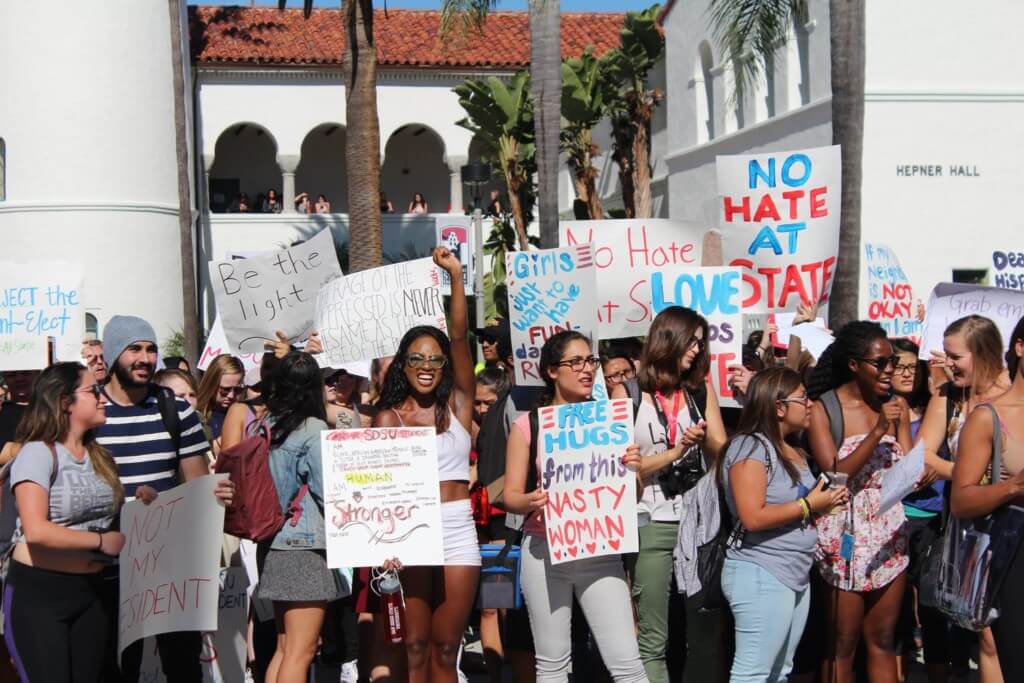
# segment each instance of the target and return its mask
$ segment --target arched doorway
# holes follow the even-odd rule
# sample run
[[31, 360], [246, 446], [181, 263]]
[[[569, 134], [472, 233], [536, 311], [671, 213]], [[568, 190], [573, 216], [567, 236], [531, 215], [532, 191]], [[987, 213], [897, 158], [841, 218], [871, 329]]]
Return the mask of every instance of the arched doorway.
[[[384, 162], [381, 169], [381, 190], [385, 192], [398, 213], [405, 212], [415, 193], [419, 192], [425, 197], [431, 213], [446, 213], [449, 209], [451, 198], [450, 172], [445, 161], [445, 147], [442, 138], [430, 127], [420, 124], [407, 124], [394, 131], [386, 143]], [[461, 207], [451, 207], [460, 213]]]
[[306, 192], [314, 202], [319, 194], [324, 194], [331, 205], [332, 213], [347, 213], [347, 176], [345, 162], [346, 128], [338, 123], [325, 123], [316, 127], [307, 134], [302, 144], [300, 161], [296, 171], [295, 187], [296, 193]]
[[223, 131], [216, 142], [214, 161], [209, 173], [210, 210], [214, 212], [231, 211], [237, 204], [238, 194], [243, 193], [249, 197], [250, 212], [259, 210], [257, 197], [266, 194], [271, 187], [280, 196], [282, 189], [282, 174], [277, 162], [277, 143], [266, 129], [254, 123], [238, 123]]
[[[506, 210], [508, 205], [507, 190], [499, 160], [481, 139], [474, 137], [469, 145], [468, 158], [469, 162], [482, 161], [491, 164], [492, 174], [491, 181], [482, 187], [480, 192], [481, 200], [481, 208], [486, 209], [491, 200], [491, 191], [497, 191]], [[471, 190], [467, 187], [464, 191], [464, 199], [467, 206], [472, 202]]]

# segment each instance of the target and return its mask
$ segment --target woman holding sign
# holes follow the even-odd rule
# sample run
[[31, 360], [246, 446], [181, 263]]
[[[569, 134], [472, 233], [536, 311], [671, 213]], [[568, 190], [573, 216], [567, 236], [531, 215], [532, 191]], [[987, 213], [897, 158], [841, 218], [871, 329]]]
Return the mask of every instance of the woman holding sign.
[[[507, 511], [525, 515], [521, 581], [535, 642], [538, 682], [567, 682], [571, 659], [571, 618], [574, 593], [597, 642], [606, 667], [615, 681], [649, 681], [640, 657], [633, 625], [632, 609], [620, 554], [589, 557], [557, 565], [550, 562], [546, 536], [545, 509], [548, 499], [547, 492], [533, 484], [528, 485], [530, 469], [540, 471], [540, 459], [530, 446], [537, 440], [529, 413], [517, 419], [508, 436], [504, 497]], [[546, 385], [545, 406], [590, 401], [598, 360], [592, 354], [590, 341], [577, 331], [564, 331], [551, 336], [542, 347], [539, 368]], [[641, 460], [639, 447], [631, 444], [621, 460], [634, 469]], [[642, 488], [638, 475], [637, 490]]]
[[[633, 594], [637, 605], [640, 653], [649, 678], [653, 683], [668, 683], [666, 656], [671, 576], [680, 519], [682, 494], [714, 463], [727, 437], [717, 399], [706, 380], [710, 359], [707, 351], [708, 323], [701, 315], [688, 308], [673, 306], [662, 310], [654, 319], [644, 345], [637, 380], [624, 382], [612, 390], [612, 398], [635, 396], [635, 437], [641, 453], [640, 472], [645, 487], [638, 507], [640, 548], [633, 575]], [[696, 608], [686, 611], [686, 681], [714, 682], [726, 679], [729, 656], [724, 652], [726, 626], [720, 612], [699, 612]]]
[[[436, 428], [445, 565], [441, 567], [410, 567], [402, 570], [401, 577], [405, 595], [408, 626], [405, 639], [410, 681], [457, 681], [456, 665], [463, 633], [475, 600], [481, 562], [468, 487], [475, 390], [474, 366], [468, 340], [468, 310], [463, 284], [461, 261], [446, 248], [438, 247], [433, 252], [434, 262], [451, 276], [450, 338], [433, 326], [412, 327], [404, 336], [386, 374], [373, 427], [424, 426]], [[400, 567], [400, 557], [393, 565]]]
[[15, 545], [6, 584], [3, 604], [6, 644], [22, 681], [75, 682], [99, 681], [109, 640], [116, 638], [107, 615], [101, 571], [112, 563], [126, 542], [123, 533], [110, 531], [124, 496], [113, 458], [95, 439], [95, 428], [106, 421], [105, 400], [91, 372], [77, 363], [59, 363], [43, 371], [35, 385], [27, 410], [20, 423], [16, 441], [23, 444], [10, 467], [10, 479], [20, 516], [14, 538]]

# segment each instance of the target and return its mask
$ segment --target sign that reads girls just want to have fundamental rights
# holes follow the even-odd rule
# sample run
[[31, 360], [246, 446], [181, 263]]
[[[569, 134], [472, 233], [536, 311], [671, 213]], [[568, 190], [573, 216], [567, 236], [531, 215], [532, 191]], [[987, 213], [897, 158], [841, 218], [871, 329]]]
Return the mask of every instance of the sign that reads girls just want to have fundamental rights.
[[839, 146], [754, 155], [717, 156], [717, 181], [721, 204], [720, 224], [725, 265], [743, 268], [744, 291], [743, 308], [756, 311], [794, 310], [800, 302], [810, 303], [826, 301], [834, 279], [838, 248], [841, 193], [841, 167]]
[[324, 431], [321, 435], [325, 499], [325, 520], [328, 566], [333, 567], [377, 567], [390, 558], [397, 558], [406, 566], [435, 566], [444, 564], [440, 495], [437, 479], [438, 468], [436, 431], [431, 426]]
[[594, 293], [597, 285], [591, 244], [581, 244], [570, 247], [533, 251], [512, 252], [506, 255], [507, 288], [516, 383], [521, 386], [540, 386], [544, 384], [539, 371], [540, 352], [547, 338], [561, 331], [574, 329], [596, 342], [597, 323]]
[[552, 565], [584, 558], [638, 552], [638, 535], [636, 521], [636, 473], [622, 463], [622, 457], [633, 440], [632, 402], [627, 398], [550, 406], [539, 409], [538, 452], [540, 456], [540, 488], [547, 492], [548, 500], [545, 509], [545, 529]]

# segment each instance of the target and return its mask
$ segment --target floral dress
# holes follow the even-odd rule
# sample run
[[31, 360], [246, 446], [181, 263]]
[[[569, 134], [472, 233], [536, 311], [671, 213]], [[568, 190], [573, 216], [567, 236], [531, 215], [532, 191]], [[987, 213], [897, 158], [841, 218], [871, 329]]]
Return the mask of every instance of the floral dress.
[[[850, 478], [848, 485], [851, 503], [817, 519], [818, 538], [817, 563], [821, 576], [832, 586], [855, 592], [867, 592], [882, 588], [897, 578], [909, 566], [908, 541], [904, 523], [906, 519], [902, 505], [895, 505], [883, 513], [879, 514], [882, 479], [886, 471], [905, 455], [893, 436], [885, 435], [862, 469]], [[839, 448], [838, 459], [842, 460], [853, 452], [867, 435], [848, 436]], [[843, 533], [849, 528], [854, 538], [852, 567], [840, 554]]]

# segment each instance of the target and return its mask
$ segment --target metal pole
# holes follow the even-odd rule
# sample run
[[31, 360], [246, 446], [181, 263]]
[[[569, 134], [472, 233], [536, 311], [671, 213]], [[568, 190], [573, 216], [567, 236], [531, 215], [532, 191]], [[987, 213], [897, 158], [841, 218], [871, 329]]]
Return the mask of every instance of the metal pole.
[[[473, 270], [476, 323], [479, 328], [486, 327], [485, 314], [485, 297], [483, 271], [483, 249], [484, 241], [483, 236], [482, 213], [478, 202], [475, 198], [473, 215], [474, 243]], [[483, 359], [482, 343], [477, 338], [478, 358]]]

